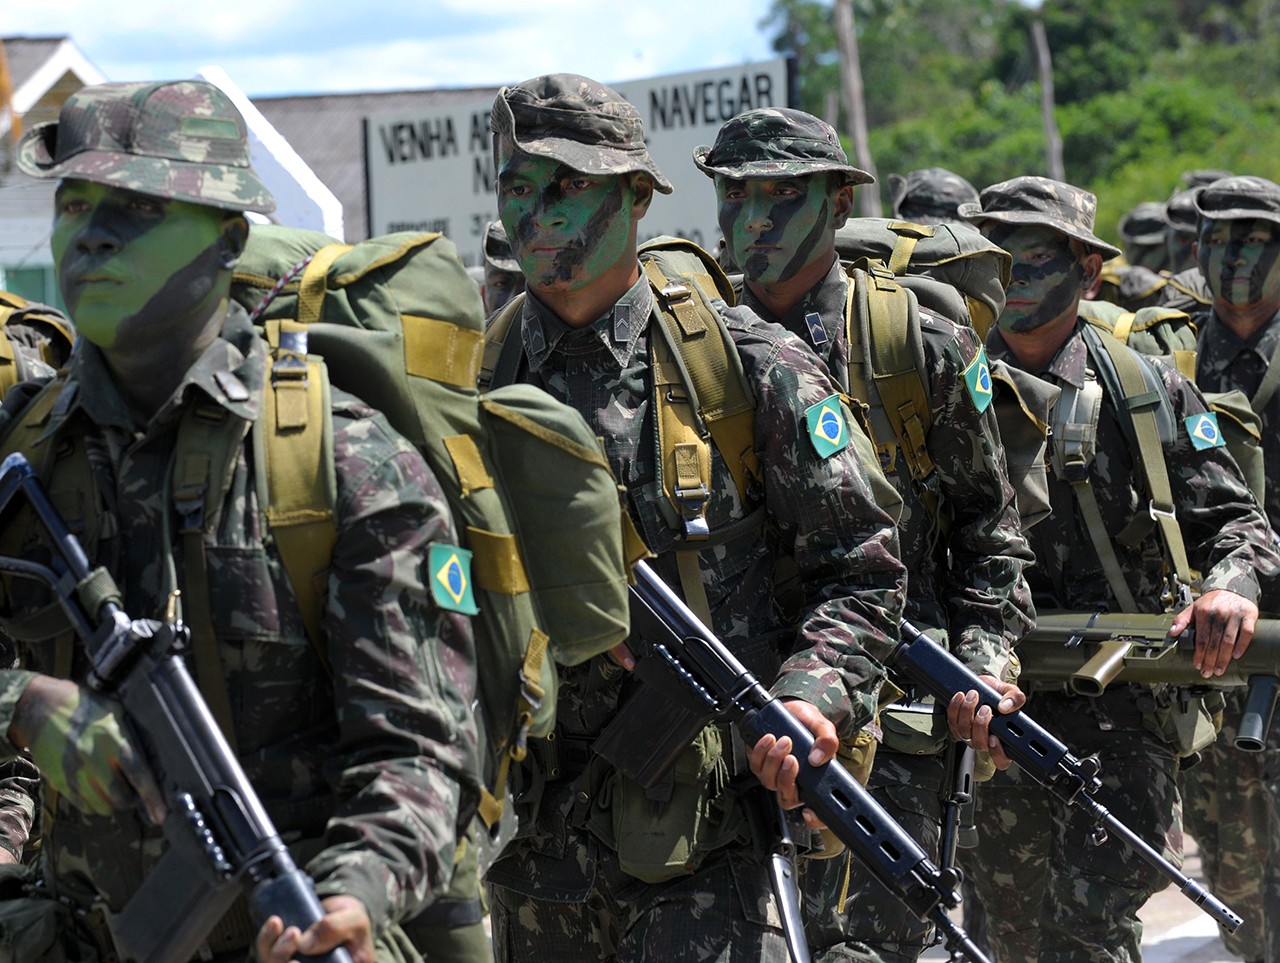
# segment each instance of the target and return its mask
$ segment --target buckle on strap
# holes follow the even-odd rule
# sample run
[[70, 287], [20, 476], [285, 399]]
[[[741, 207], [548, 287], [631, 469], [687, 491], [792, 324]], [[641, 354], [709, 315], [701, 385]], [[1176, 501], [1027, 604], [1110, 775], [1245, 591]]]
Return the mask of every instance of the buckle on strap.
[[700, 484], [697, 489], [676, 489], [675, 494], [680, 506], [683, 517], [686, 538], [693, 540], [704, 540], [709, 538], [710, 532], [705, 516], [705, 509], [710, 497], [706, 487]]
[[1153, 499], [1149, 503], [1148, 510], [1150, 518], [1155, 521], [1159, 521], [1162, 517], [1176, 522], [1176, 510], [1171, 507], [1168, 511], [1157, 508]]

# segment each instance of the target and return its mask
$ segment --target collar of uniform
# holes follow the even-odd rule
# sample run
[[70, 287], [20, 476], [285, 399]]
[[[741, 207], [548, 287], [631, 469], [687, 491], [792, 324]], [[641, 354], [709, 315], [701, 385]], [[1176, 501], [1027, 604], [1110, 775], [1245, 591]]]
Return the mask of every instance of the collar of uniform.
[[844, 339], [845, 303], [849, 279], [841, 262], [837, 258], [825, 277], [805, 294], [801, 300], [781, 317], [776, 316], [751, 292], [750, 287], [744, 284], [742, 297], [739, 302], [750, 308], [764, 320], [780, 324], [812, 346], [813, 341], [809, 327], [805, 319], [808, 314], [817, 313], [829, 340], [832, 344]]
[[[1082, 387], [1085, 381], [1087, 350], [1078, 325], [1088, 322], [1078, 321], [1076, 328], [1059, 349], [1043, 372], [1029, 372], [1039, 377], [1068, 382], [1076, 388]], [[1008, 345], [999, 327], [993, 327], [988, 335], [985, 347], [988, 359], [1002, 361], [1021, 370], [1026, 370]]]
[[[220, 334], [191, 366], [174, 392], [153, 417], [154, 422], [169, 421], [186, 401], [188, 391], [198, 391], [239, 418], [250, 421], [256, 419], [260, 405], [260, 388], [264, 381], [267, 357], [265, 344], [255, 331], [243, 308], [232, 302]], [[64, 415], [76, 407], [83, 408], [97, 424], [132, 431], [140, 427], [118, 389], [100, 352], [93, 344], [85, 342], [72, 361], [72, 381], [78, 385], [77, 393]]]
[[579, 328], [568, 326], [530, 291], [524, 302], [521, 327], [524, 349], [532, 372], [541, 369], [555, 352], [578, 354], [591, 352], [602, 346], [612, 357], [620, 369], [632, 356], [637, 341], [646, 328], [646, 323], [655, 303], [647, 278], [642, 271], [638, 280], [615, 304], [590, 326]]
[[1242, 339], [1220, 320], [1215, 311], [1209, 311], [1199, 343], [1211, 349], [1216, 356], [1232, 358], [1249, 351], [1255, 352], [1264, 362], [1269, 362], [1280, 339], [1280, 310], [1249, 339]]

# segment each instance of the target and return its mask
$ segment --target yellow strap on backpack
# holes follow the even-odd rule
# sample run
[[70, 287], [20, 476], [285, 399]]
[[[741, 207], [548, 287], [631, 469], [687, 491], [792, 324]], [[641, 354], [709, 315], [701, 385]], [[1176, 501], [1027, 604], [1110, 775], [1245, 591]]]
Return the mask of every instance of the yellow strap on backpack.
[[894, 275], [901, 275], [907, 273], [911, 258], [918, 243], [923, 238], [933, 237], [936, 233], [934, 227], [907, 221], [896, 220], [888, 222], [887, 228], [898, 236], [887, 266]]

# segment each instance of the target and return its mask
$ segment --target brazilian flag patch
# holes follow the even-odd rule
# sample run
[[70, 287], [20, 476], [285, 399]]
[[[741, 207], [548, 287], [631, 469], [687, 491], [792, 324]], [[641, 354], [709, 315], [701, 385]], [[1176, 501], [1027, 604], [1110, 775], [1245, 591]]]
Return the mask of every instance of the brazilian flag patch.
[[810, 439], [820, 457], [827, 458], [846, 448], [849, 442], [849, 430], [844, 417], [839, 397], [834, 395], [809, 407], [806, 411], [806, 418]]
[[472, 615], [479, 611], [474, 598], [471, 570], [472, 553], [457, 546], [445, 543], [431, 543], [428, 548], [427, 563], [427, 581], [434, 599], [441, 609]]
[[1216, 414], [1208, 411], [1185, 418], [1185, 423], [1194, 448], [1199, 451], [1224, 446], [1225, 441], [1219, 427]]
[[977, 353], [964, 372], [965, 381], [971, 397], [979, 413], [985, 412], [993, 400], [993, 393], [992, 380], [984, 349], [980, 346]]

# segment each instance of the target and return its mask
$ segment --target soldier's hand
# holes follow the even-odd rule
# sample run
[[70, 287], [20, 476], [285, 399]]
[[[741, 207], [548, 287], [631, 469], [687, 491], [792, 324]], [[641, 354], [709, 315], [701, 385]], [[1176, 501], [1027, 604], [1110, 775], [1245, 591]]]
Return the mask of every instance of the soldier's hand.
[[[948, 705], [947, 712], [949, 725], [954, 738], [970, 745], [978, 752], [988, 752], [997, 769], [1004, 770], [1011, 766], [1011, 761], [1003, 749], [997, 736], [990, 732], [990, 724], [993, 718], [990, 708], [986, 706], [979, 707], [978, 694], [975, 689], [965, 693], [956, 693]], [[1026, 694], [1015, 684], [1001, 681], [993, 676], [984, 674], [978, 678], [1001, 695], [997, 708], [1001, 714], [1009, 714], [1022, 707], [1026, 701]]]
[[[777, 738], [771, 734], [766, 734], [749, 750], [748, 759], [751, 770], [766, 789], [775, 790], [784, 809], [792, 809], [801, 806], [796, 780], [799, 772], [799, 763], [791, 754], [793, 746], [790, 737]], [[796, 717], [814, 736], [814, 743], [807, 760], [811, 766], [820, 766], [834, 758], [839, 743], [834, 725], [813, 705], [798, 699], [784, 699], [781, 704]], [[811, 828], [823, 828], [824, 824], [807, 808], [803, 813], [806, 824]]]
[[325, 898], [320, 902], [326, 914], [304, 932], [295, 926], [285, 927], [279, 916], [270, 916], [260, 929], [256, 942], [256, 954], [261, 963], [293, 963], [300, 955], [312, 956], [328, 952], [340, 946], [346, 949], [354, 963], [375, 963], [373, 928], [364, 904], [354, 897], [338, 895]]
[[1238, 659], [1245, 653], [1252, 639], [1259, 614], [1257, 605], [1244, 597], [1226, 590], [1213, 590], [1202, 595], [1176, 616], [1169, 633], [1176, 638], [1194, 623], [1195, 641], [1193, 664], [1205, 678], [1223, 674], [1233, 658]]
[[44, 779], [81, 811], [103, 816], [131, 806], [140, 798], [148, 816], [157, 826], [163, 822], [167, 811], [159, 788], [144, 757], [130, 742], [118, 704], [68, 680], [36, 674], [19, 699], [9, 729], [9, 737], [15, 746], [28, 748]]

